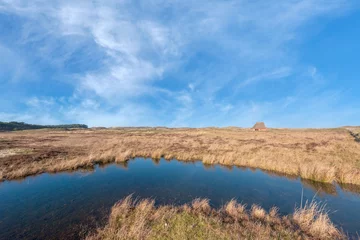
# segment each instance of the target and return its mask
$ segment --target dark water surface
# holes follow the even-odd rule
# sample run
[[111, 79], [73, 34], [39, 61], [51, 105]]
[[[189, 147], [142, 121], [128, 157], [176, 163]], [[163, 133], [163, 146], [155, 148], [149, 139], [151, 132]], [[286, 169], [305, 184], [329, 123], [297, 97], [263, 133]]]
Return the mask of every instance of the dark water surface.
[[104, 224], [111, 207], [115, 202], [128, 195], [133, 193], [135, 197], [150, 197], [155, 198], [157, 204], [180, 204], [187, 203], [197, 197], [209, 198], [213, 207], [218, 207], [233, 198], [250, 206], [255, 203], [260, 205], [268, 210], [273, 206], [279, 206], [281, 214], [288, 214], [293, 212], [295, 206], [300, 206], [302, 188], [304, 188], [304, 199], [312, 200], [315, 195], [316, 200], [325, 203], [333, 222], [353, 236], [360, 230], [360, 194], [342, 190], [339, 186], [322, 184], [303, 181], [297, 178], [289, 178], [263, 172], [264, 171], [238, 168], [229, 168], [218, 166], [207, 166], [199, 162], [187, 163], [174, 160], [170, 161], [162, 160], [158, 161], [147, 159], [136, 159], [130, 161], [125, 165], [110, 164], [102, 167], [98, 165], [94, 171], [81, 171], [70, 173], [46, 174], [27, 178], [20, 181], [11, 181], [0, 183], [0, 239], [77, 239], [85, 236], [88, 230]]

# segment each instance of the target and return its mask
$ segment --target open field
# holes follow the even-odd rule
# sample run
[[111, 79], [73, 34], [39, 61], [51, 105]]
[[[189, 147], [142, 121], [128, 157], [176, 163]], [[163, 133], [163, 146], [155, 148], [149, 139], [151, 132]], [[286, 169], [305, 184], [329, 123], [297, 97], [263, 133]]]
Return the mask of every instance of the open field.
[[327, 215], [320, 207], [315, 204], [309, 204], [301, 209], [296, 209], [293, 215], [280, 217], [277, 208], [273, 208], [268, 212], [256, 205], [253, 205], [250, 210], [246, 210], [246, 206], [239, 204], [233, 200], [226, 204], [221, 209], [215, 210], [210, 207], [208, 200], [196, 199], [190, 204], [181, 206], [173, 206], [169, 205], [154, 207], [154, 200], [146, 199], [137, 202], [128, 197], [115, 204], [112, 210], [108, 223], [104, 228], [98, 229], [96, 233], [88, 236], [87, 240], [114, 239], [210, 239], [216, 240], [221, 239], [339, 239], [346, 239], [346, 236], [331, 223]]
[[231, 128], [172, 129], [164, 128], [117, 128], [115, 129], [34, 130], [0, 133], [0, 180], [14, 179], [45, 172], [55, 172], [93, 166], [97, 163], [122, 162], [134, 157], [149, 157], [157, 159], [161, 157], [168, 159], [174, 158], [184, 161], [201, 160], [207, 164], [217, 164], [242, 166], [258, 168], [298, 176], [307, 179], [324, 182], [333, 182], [355, 184], [360, 184], [360, 145], [346, 128], [330, 129], [270, 129], [266, 132], [255, 132], [249, 129]]

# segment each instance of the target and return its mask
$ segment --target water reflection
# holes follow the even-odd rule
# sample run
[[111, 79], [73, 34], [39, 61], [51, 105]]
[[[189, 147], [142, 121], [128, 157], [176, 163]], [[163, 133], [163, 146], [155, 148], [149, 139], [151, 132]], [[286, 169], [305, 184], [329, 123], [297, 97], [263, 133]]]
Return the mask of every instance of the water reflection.
[[203, 165], [204, 169], [208, 170], [216, 168], [215, 167], [215, 165], [211, 164], [204, 163]]
[[360, 185], [348, 184], [339, 184], [339, 185], [343, 191], [349, 192], [350, 193], [354, 193], [360, 195]]
[[124, 162], [117, 163], [117, 167], [118, 166], [123, 169], [126, 170], [128, 169], [128, 165], [129, 165], [128, 161], [124, 161]]
[[227, 165], [221, 165], [221, 169], [222, 168], [228, 171], [232, 171], [233, 170], [233, 166]]
[[338, 225], [353, 234], [360, 228], [360, 196], [353, 194], [347, 194], [347, 191], [360, 192], [360, 186], [346, 185], [338, 186], [301, 179], [295, 176], [251, 168], [203, 164], [199, 161], [182, 161], [159, 159], [136, 159], [116, 164], [100, 164], [92, 168], [64, 173], [50, 174], [45, 174], [16, 181], [11, 181], [0, 183], [0, 239], [57, 239], [61, 238], [74, 239], [87, 235], [85, 229], [93, 229], [106, 218], [113, 204], [130, 193], [139, 198], [152, 197], [156, 199], [156, 204], [181, 204], [186, 203], [197, 197], [209, 198], [213, 207], [219, 207], [224, 203], [234, 198], [247, 205], [258, 204], [268, 210], [274, 206], [278, 206], [281, 214], [288, 214], [293, 212], [295, 206], [299, 206], [303, 189], [304, 200], [310, 200], [315, 199], [326, 203], [327, 210], [331, 213], [330, 218]]
[[307, 187], [313, 189], [316, 193], [320, 195], [324, 194], [328, 194], [336, 196], [337, 194], [336, 187], [334, 184], [318, 182], [310, 180], [305, 179], [301, 179], [301, 181], [305, 187]]
[[[300, 178], [299, 176], [285, 173], [278, 172], [270, 170], [260, 170], [270, 176], [279, 177], [284, 177], [291, 180], [300, 180], [303, 185], [313, 190], [317, 194], [321, 195], [322, 194], [327, 194], [337, 196], [337, 184], [325, 183], [312, 180]], [[240, 170], [245, 171], [249, 170], [254, 173], [259, 170], [258, 168], [238, 166], [215, 164], [202, 163], [201, 159], [197, 161], [193, 160], [189, 160], [187, 161], [179, 161], [183, 164], [188, 165], [192, 165], [200, 162], [205, 170], [209, 170], [214, 169], [218, 166], [223, 169], [231, 172], [235, 168]], [[360, 185], [346, 184], [339, 184], [338, 186], [344, 191], [353, 193], [360, 194]], [[161, 160], [168, 162], [177, 161], [176, 159], [152, 158], [151, 161], [157, 166], [160, 164]], [[128, 161], [127, 161], [119, 164], [123, 164], [127, 168]], [[105, 167], [109, 164], [104, 164]], [[129, 161], [135, 160], [134, 158]]]
[[280, 177], [284, 177], [288, 179], [294, 180], [298, 180], [300, 178], [296, 175], [295, 175], [284, 173], [274, 171], [270, 170], [261, 170], [271, 176]]
[[160, 158], [153, 158], [152, 160], [155, 165], [159, 165], [160, 163]]

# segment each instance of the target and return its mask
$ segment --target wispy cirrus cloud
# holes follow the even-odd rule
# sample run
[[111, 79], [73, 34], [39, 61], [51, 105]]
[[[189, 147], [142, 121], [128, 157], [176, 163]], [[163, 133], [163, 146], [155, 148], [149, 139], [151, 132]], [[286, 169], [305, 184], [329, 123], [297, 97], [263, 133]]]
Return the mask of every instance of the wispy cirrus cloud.
[[[316, 67], [306, 70], [312, 63], [300, 62], [298, 46], [315, 32], [308, 28], [321, 18], [325, 24], [327, 18], [333, 18], [346, 13], [356, 2], [351, 0], [304, 0], [252, 1], [244, 0], [176, 1], [154, 0], [150, 1], [108, 0], [102, 1], [38, 0], [30, 2], [23, 0], [0, 0], [0, 15], [17, 17], [13, 24], [20, 30], [14, 43], [0, 39], [12, 48], [19, 46], [22, 50], [19, 58], [36, 65], [43, 85], [49, 76], [57, 80], [47, 80], [66, 83], [63, 96], [54, 96], [44, 90], [25, 94], [24, 99], [29, 111], [37, 105], [47, 107], [44, 99], [53, 99], [52, 110], [57, 111], [56, 117], [66, 121], [78, 121], [98, 125], [164, 124], [174, 126], [211, 124], [216, 125], [232, 124], [228, 117], [239, 118], [245, 116], [238, 111], [251, 115], [245, 123], [270, 117], [275, 108], [269, 107], [288, 99], [287, 106], [297, 105], [306, 94], [297, 90], [304, 81], [297, 83], [296, 78], [307, 78], [306, 83], [320, 78], [321, 74]], [[247, 87], [262, 84], [294, 85], [292, 93], [279, 93], [277, 100], [263, 91], [261, 99], [256, 93], [247, 93], [246, 98], [239, 96], [238, 90], [246, 91]], [[125, 121], [124, 116], [131, 116], [132, 120]], [[32, 50], [30, 57], [26, 50]], [[264, 108], [254, 106], [269, 106]], [[152, 115], [153, 119], [145, 117]]]
[[261, 73], [255, 76], [248, 78], [244, 81], [243, 81], [239, 84], [238, 88], [244, 87], [251, 84], [255, 84], [259, 82], [264, 81], [280, 79], [290, 76], [291, 72], [291, 68], [287, 67], [280, 67], [282, 68], [275, 69], [269, 72]]

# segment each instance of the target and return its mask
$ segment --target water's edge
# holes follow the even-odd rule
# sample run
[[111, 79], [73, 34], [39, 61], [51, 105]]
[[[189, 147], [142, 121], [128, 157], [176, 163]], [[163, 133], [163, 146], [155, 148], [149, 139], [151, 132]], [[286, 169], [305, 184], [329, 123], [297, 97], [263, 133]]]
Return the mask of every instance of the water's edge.
[[105, 167], [113, 164], [127, 168], [128, 163], [132, 161], [143, 159], [150, 160], [155, 163], [159, 163], [161, 158], [167, 161], [177, 161], [182, 162], [186, 164], [202, 163], [206, 167], [210, 167], [208, 168], [219, 166], [228, 169], [236, 168], [246, 170], [256, 171], [260, 171], [269, 175], [274, 175], [280, 177], [285, 177], [289, 179], [299, 180], [305, 184], [326, 192], [326, 193], [331, 194], [337, 189], [335, 188], [340, 188], [344, 191], [360, 195], [360, 185], [355, 184], [332, 182], [333, 183], [319, 181], [312, 179], [304, 178], [299, 175], [291, 174], [255, 167], [251, 167], [235, 165], [230, 165], [218, 163], [213, 164], [209, 164], [205, 163], [201, 160], [194, 160], [168, 159], [162, 157], [160, 158], [150, 158], [141, 156], [137, 156], [126, 160], [121, 162], [119, 162], [112, 160], [105, 162], [101, 160], [94, 160], [92, 165], [79, 166], [75, 168], [71, 169], [66, 169], [58, 171], [45, 171], [39, 172], [32, 174], [27, 175], [23, 177], [6, 179], [0, 179], [0, 184], [6, 182], [10, 182], [15, 181], [20, 182], [33, 177], [40, 176], [44, 174], [56, 175], [62, 173], [67, 173], [84, 172], [82, 171], [90, 172], [94, 172], [97, 167]]
[[95, 164], [91, 167], [55, 173], [43, 173], [16, 180], [5, 181], [0, 184], [0, 239], [32, 239], [36, 238], [55, 239], [66, 235], [66, 239], [79, 239], [79, 232], [84, 233], [95, 229], [107, 221], [111, 207], [119, 200], [131, 194], [137, 199], [150, 198], [155, 199], [156, 205], [180, 205], [191, 202], [195, 198], [209, 198], [211, 207], [218, 208], [233, 198], [244, 204], [249, 208], [254, 204], [261, 206], [268, 211], [274, 206], [279, 207], [279, 214], [283, 216], [292, 214], [295, 208], [300, 206], [302, 191], [304, 192], [304, 202], [313, 200], [325, 203], [331, 219], [337, 226], [352, 235], [360, 228], [360, 194], [354, 189], [336, 184], [329, 184], [311, 181], [300, 178], [258, 169], [217, 164], [211, 165], [204, 164], [200, 161], [184, 161], [160, 159], [148, 159], [137, 158], [118, 163]]

